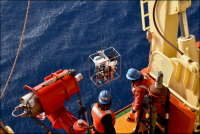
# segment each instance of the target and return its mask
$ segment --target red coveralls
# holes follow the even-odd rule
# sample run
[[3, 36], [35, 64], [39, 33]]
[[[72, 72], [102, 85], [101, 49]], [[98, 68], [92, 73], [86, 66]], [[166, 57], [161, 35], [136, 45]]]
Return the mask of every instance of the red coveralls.
[[[134, 100], [132, 104], [132, 109], [136, 110], [138, 112], [134, 113], [130, 112], [129, 117], [130, 119], [134, 119], [137, 124], [138, 118], [139, 120], [139, 115], [141, 110], [143, 99], [145, 94], [148, 94], [148, 88], [151, 84], [150, 79], [148, 75], [149, 74], [142, 73], [142, 74], [144, 77], [143, 81], [139, 84], [140, 80], [139, 80], [133, 85], [131, 85], [131, 88], [134, 96]], [[139, 127], [139, 132], [141, 132], [141, 128], [142, 126], [142, 130], [145, 131], [146, 129], [140, 122], [141, 127]], [[146, 115], [145, 111], [142, 118], [144, 119], [145, 117], [145, 113]]]

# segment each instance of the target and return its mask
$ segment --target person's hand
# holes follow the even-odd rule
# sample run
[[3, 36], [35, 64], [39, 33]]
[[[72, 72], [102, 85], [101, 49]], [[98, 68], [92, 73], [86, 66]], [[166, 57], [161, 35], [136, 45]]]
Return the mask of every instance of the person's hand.
[[131, 85], [131, 89], [134, 87], [133, 82]]

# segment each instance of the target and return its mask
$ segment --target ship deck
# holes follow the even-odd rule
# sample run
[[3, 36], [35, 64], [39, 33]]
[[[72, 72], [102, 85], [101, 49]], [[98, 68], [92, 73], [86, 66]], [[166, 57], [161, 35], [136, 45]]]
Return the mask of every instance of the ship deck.
[[128, 116], [130, 111], [131, 111], [131, 104], [126, 107], [117, 112], [116, 113], [116, 117], [115, 115], [116, 120], [115, 129], [116, 129], [116, 133], [131, 133], [133, 132], [133, 128], [137, 127], [136, 126], [136, 123], [133, 121], [128, 121], [125, 119], [127, 115]]

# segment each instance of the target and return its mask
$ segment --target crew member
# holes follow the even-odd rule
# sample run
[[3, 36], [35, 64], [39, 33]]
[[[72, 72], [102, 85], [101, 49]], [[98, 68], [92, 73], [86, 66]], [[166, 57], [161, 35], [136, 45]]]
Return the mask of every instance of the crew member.
[[95, 134], [105, 133], [107, 134], [111, 134], [116, 133], [114, 126], [115, 124], [115, 115], [114, 111], [108, 109], [112, 106], [112, 98], [110, 94], [107, 90], [103, 90], [99, 95], [97, 102], [92, 105], [90, 111], [90, 118], [93, 124], [94, 124], [94, 128]]
[[[137, 70], [133, 68], [130, 68], [127, 73], [126, 75], [127, 79], [131, 80], [132, 84], [131, 83], [131, 87], [133, 94], [133, 96], [134, 100], [132, 104], [132, 109], [129, 115], [129, 116], [126, 117], [126, 120], [132, 120], [136, 122], [137, 123], [141, 109], [144, 96], [144, 95], [148, 93], [148, 88], [151, 84], [150, 79], [148, 75], [149, 74], [141, 73]], [[146, 131], [146, 129], [140, 122], [140, 126], [138, 132], [145, 131]], [[147, 114], [144, 112], [143, 116], [143, 120], [145, 118], [145, 114]]]

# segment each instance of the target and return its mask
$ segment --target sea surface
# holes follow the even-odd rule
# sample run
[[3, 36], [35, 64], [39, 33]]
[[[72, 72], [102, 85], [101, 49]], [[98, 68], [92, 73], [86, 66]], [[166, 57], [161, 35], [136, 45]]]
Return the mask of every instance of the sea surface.
[[[88, 56], [101, 50], [101, 14], [100, 1], [31, 1], [26, 28], [20, 52], [13, 74], [6, 91], [1, 101], [1, 118], [5, 125], [9, 125], [13, 129], [15, 133], [47, 133], [43, 129], [28, 117], [20, 118], [15, 118], [11, 114], [15, 107], [19, 105], [21, 96], [31, 92], [23, 87], [25, 85], [34, 87], [44, 81], [45, 77], [61, 69], [74, 69], [83, 75], [84, 79], [79, 83], [83, 104], [89, 109], [92, 103], [96, 101], [101, 90], [101, 87], [96, 87], [89, 77], [88, 62]], [[113, 103], [112, 110], [117, 111], [131, 103], [133, 99], [132, 93], [130, 89], [130, 81], [126, 79], [125, 75], [128, 69], [133, 67], [139, 70], [148, 66], [148, 60], [150, 44], [146, 38], [146, 33], [142, 29], [140, 5], [140, 1], [102, 1], [102, 49], [113, 47], [122, 55], [121, 78], [102, 86], [102, 89], [108, 90], [112, 95]], [[3, 91], [13, 65], [18, 48], [23, 30], [28, 1], [1, 1], [1, 92]], [[190, 33], [196, 36], [196, 41], [199, 41], [199, 1], [193, 1], [191, 6], [187, 11]], [[79, 107], [77, 103], [77, 96], [73, 95], [70, 102], [65, 101], [65, 107], [77, 117]], [[58, 130], [51, 128], [52, 124], [47, 118], [43, 122], [56, 133], [65, 133], [64, 129]]]

